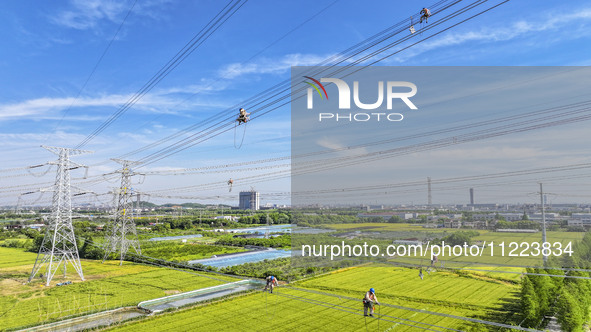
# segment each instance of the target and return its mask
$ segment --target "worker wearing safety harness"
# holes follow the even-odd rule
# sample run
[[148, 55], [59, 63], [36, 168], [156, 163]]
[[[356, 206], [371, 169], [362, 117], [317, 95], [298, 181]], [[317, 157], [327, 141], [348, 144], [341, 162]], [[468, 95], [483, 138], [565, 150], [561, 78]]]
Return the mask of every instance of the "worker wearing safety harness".
[[368, 308], [369, 310], [369, 316], [374, 317], [373, 315], [374, 311], [374, 304], [380, 305], [375, 294], [375, 292], [374, 288], [370, 288], [370, 289], [365, 295], [364, 300], [363, 298], [364, 310], [364, 316], [368, 316]]
[[422, 23], [424, 19], [426, 23], [428, 23], [428, 19], [431, 15], [430, 10], [426, 8], [423, 8], [420, 13], [421, 15], [420, 19], [420, 23]]
[[264, 289], [265, 292], [268, 289], [270, 289], [270, 293], [273, 293], [273, 289], [277, 286], [277, 278], [276, 278], [273, 276], [268, 276], [266, 279], [266, 285]]
[[245, 109], [244, 108], [240, 108], [238, 118], [235, 120], [238, 121], [239, 126], [240, 124], [248, 122], [250, 120], [249, 117], [250, 113], [247, 113]]

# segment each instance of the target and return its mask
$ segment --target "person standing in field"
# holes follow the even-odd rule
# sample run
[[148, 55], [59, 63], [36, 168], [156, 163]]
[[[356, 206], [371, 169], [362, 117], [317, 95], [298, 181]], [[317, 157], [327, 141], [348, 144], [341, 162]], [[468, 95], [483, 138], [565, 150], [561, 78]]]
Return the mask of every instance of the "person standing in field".
[[270, 293], [273, 293], [273, 290], [276, 285], [277, 287], [277, 278], [276, 278], [273, 276], [268, 276], [266, 279], [266, 285], [264, 289], [265, 292], [268, 289], [270, 289]]
[[374, 288], [370, 288], [370, 290], [366, 293], [364, 299], [363, 297], [364, 311], [364, 316], [368, 316], [368, 309], [369, 311], [369, 316], [374, 317], [373, 312], [374, 314], [374, 304], [380, 305], [375, 294], [375, 292]]

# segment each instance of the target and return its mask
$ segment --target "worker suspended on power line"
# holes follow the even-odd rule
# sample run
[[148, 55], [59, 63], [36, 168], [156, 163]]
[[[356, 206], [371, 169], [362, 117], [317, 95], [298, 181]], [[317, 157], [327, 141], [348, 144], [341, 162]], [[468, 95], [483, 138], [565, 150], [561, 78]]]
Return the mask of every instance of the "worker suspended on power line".
[[369, 312], [369, 316], [374, 317], [373, 315], [375, 307], [375, 304], [379, 305], [379, 303], [377, 297], [376, 297], [374, 288], [370, 288], [370, 290], [366, 293], [364, 299], [363, 297], [364, 311], [364, 316], [368, 316], [368, 310]]
[[428, 23], [428, 19], [431, 15], [430, 11], [429, 9], [424, 7], [421, 11], [420, 13], [421, 15], [420, 19], [420, 23], [422, 23], [424, 19], [426, 23]]
[[238, 121], [239, 126], [240, 124], [248, 122], [250, 120], [249, 117], [250, 113], [247, 113], [245, 109], [244, 108], [240, 108], [238, 118], [235, 120]]

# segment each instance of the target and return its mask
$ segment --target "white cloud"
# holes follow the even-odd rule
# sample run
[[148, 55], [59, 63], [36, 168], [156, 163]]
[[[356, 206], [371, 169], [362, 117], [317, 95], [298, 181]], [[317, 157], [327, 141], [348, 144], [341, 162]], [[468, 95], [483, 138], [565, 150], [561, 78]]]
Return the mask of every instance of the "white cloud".
[[77, 101], [74, 97], [56, 98], [46, 98], [48, 97], [32, 99], [16, 103], [0, 105], [0, 120], [5, 119], [28, 117], [34, 117], [37, 119], [43, 119], [47, 116], [54, 117], [54, 111], [62, 110], [67, 108], [75, 102], [77, 107], [92, 106], [115, 106], [121, 104], [126, 100], [124, 96], [116, 95], [106, 97], [90, 98], [79, 98]]
[[[11, 140], [26, 142], [29, 146], [35, 142], [42, 142], [46, 140], [49, 134], [45, 133], [0, 133], [0, 140], [4, 142]], [[72, 140], [82, 140], [85, 136], [83, 135], [68, 133], [61, 131], [53, 133], [51, 138], [65, 141]]]
[[[130, 94], [112, 94], [93, 97], [82, 97], [78, 98], [70, 97], [43, 97], [26, 100], [14, 103], [0, 104], [0, 121], [21, 118], [29, 118], [33, 120], [52, 120], [61, 119], [60, 112], [69, 109], [108, 107], [111, 112], [125, 104], [134, 95]], [[181, 114], [180, 111], [197, 107], [227, 107], [226, 103], [213, 100], [187, 100], [182, 96], [170, 96], [174, 94], [202, 91], [203, 87], [194, 86], [170, 88], [156, 91], [145, 95], [132, 106], [133, 109], [151, 113], [166, 114]], [[89, 121], [101, 119], [109, 113], [109, 111], [101, 115], [93, 114], [78, 115], [74, 113], [68, 115], [68, 120]]]
[[[50, 19], [53, 23], [70, 28], [80, 30], [95, 29], [101, 21], [106, 21], [114, 23], [120, 23], [128, 12], [134, 0], [127, 1], [107, 0], [71, 0], [71, 8], [58, 13]], [[169, 0], [154, 0], [152, 1], [138, 1], [134, 6], [132, 14], [138, 16], [138, 15], [154, 18], [158, 17], [151, 12], [151, 8], [157, 6], [170, 2]]]
[[[34, 132], [11, 133], [0, 133], [0, 140], [4, 148], [14, 148], [14, 150], [7, 155], [11, 156], [7, 159], [26, 159], [32, 156], [40, 155], [43, 160], [45, 151], [39, 147], [40, 145], [63, 146], [70, 146], [75, 142], [79, 142], [87, 136], [85, 135], [79, 134], [63, 131], [65, 130], [58, 130], [53, 132], [33, 133]], [[104, 138], [97, 138], [97, 142], [101, 143], [105, 143]], [[24, 150], [25, 149], [32, 149], [32, 151]], [[5, 163], [6, 159], [2, 161]]]
[[297, 54], [289, 54], [277, 59], [263, 58], [256, 62], [247, 64], [235, 63], [230, 64], [219, 70], [218, 74], [223, 78], [230, 79], [249, 74], [282, 74], [290, 70], [291, 66], [310, 66], [318, 64], [330, 56], [331, 55], [321, 56], [323, 55], [305, 54], [295, 53]]
[[344, 144], [325, 137], [324, 137], [317, 140], [316, 143], [317, 145], [329, 150], [333, 150], [337, 152], [343, 156], [354, 156], [363, 155], [368, 153], [368, 151], [365, 147], [359, 148], [350, 149]]
[[73, 8], [70, 10], [63, 11], [52, 18], [53, 23], [65, 26], [70, 28], [82, 30], [93, 28], [102, 20], [106, 20], [114, 22], [118, 19], [119, 15], [123, 13], [128, 5], [124, 2], [111, 0], [73, 0], [72, 3]]
[[150, 135], [146, 135], [142, 134], [127, 132], [121, 132], [117, 134], [118, 137], [133, 140], [131, 141], [137, 142], [143, 144], [148, 144], [152, 142], [153, 140]]

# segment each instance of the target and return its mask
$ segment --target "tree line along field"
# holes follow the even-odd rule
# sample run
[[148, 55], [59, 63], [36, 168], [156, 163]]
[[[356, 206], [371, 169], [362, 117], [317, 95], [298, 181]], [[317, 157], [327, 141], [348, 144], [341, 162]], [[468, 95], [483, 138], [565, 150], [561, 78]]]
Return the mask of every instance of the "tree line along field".
[[[434, 236], [439, 236], [445, 233], [452, 233], [460, 231], [466, 231], [472, 229], [460, 228], [425, 228], [423, 224], [395, 223], [350, 223], [348, 224], [333, 224], [315, 225], [315, 227], [319, 227], [331, 229], [338, 231], [366, 231], [370, 232], [374, 231], [379, 232], [406, 232], [413, 231], [431, 234]], [[493, 240], [497, 241], [506, 237], [506, 241], [533, 240], [540, 241], [542, 235], [541, 231], [536, 233], [521, 233], [499, 232], [488, 230], [474, 230], [481, 234], [473, 239], [476, 240]], [[584, 236], [585, 232], [547, 231], [548, 239], [554, 239], [578, 241]]]
[[460, 319], [407, 310], [411, 308], [464, 317], [513, 323], [518, 319], [515, 306], [520, 288], [517, 284], [482, 278], [477, 275], [442, 272], [433, 272], [422, 280], [418, 276], [418, 270], [380, 265], [369, 265], [342, 270], [279, 288], [272, 294], [259, 292], [187, 309], [117, 326], [111, 329], [117, 331], [214, 330], [296, 331], [305, 330], [331, 331], [338, 330], [377, 330], [378, 320], [374, 318], [364, 318], [361, 299], [370, 287], [374, 287], [379, 300], [383, 304], [406, 307], [405, 309], [388, 306], [376, 307], [376, 312], [381, 313], [380, 330], [393, 329], [407, 331], [421, 330], [417, 326], [441, 330], [445, 328], [464, 330], [483, 330], [479, 324]]
[[330, 224], [312, 225], [315, 227], [319, 226], [325, 228], [333, 229], [339, 231], [349, 231], [353, 230], [374, 231], [412, 231], [435, 232], [452, 232], [465, 229], [447, 228], [428, 228], [422, 227], [426, 224], [397, 223], [374, 223], [369, 222], [365, 223], [352, 223]]
[[[37, 255], [20, 249], [0, 248], [0, 330], [14, 329], [62, 319], [68, 316], [77, 315], [126, 306], [134, 306], [142, 301], [181, 292], [222, 284], [237, 279], [206, 273], [191, 273], [127, 262], [120, 266], [118, 261], [107, 261], [103, 264], [99, 261], [81, 260], [86, 281], [81, 282], [72, 266], [68, 266], [67, 278], [63, 279], [61, 269], [52, 280], [52, 287], [46, 287], [39, 277], [29, 284], [25, 284]], [[64, 280], [71, 280], [74, 284], [58, 287], [53, 285]]]
[[179, 241], [143, 241], [141, 245], [142, 254], [147, 256], [171, 261], [182, 262], [192, 260], [208, 258], [212, 257], [212, 255], [217, 255], [241, 252], [246, 251], [246, 249], [239, 247], [234, 247], [193, 243], [182, 243]]

